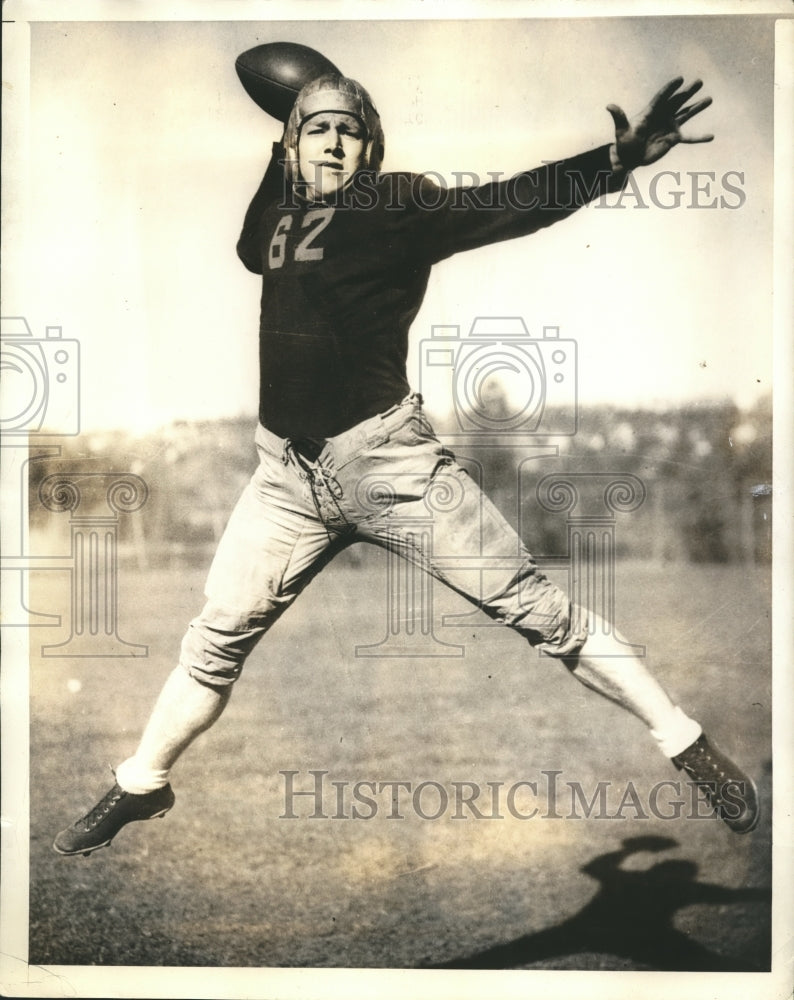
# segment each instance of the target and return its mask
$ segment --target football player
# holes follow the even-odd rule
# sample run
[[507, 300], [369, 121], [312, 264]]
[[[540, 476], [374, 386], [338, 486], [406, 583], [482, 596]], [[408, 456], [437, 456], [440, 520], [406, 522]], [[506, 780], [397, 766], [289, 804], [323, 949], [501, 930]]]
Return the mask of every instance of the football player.
[[[534, 647], [561, 661], [576, 679], [641, 718], [661, 752], [700, 785], [723, 820], [737, 833], [752, 831], [759, 818], [758, 798], [753, 781], [706, 738], [699, 724], [672, 701], [640, 660], [626, 657], [622, 638], [545, 578], [515, 532], [438, 439], [405, 375], [409, 328], [421, 305], [433, 264], [458, 252], [533, 233], [562, 221], [586, 203], [623, 186], [630, 171], [655, 162], [677, 143], [708, 142], [711, 136], [685, 136], [680, 128], [711, 103], [697, 96], [702, 84], [671, 80], [632, 122], [613, 104], [614, 139], [604, 146], [481, 188], [443, 190], [421, 175], [381, 173], [384, 141], [380, 119], [370, 95], [360, 84], [337, 73], [311, 81], [299, 94], [263, 180], [248, 209], [237, 249], [244, 266], [262, 277], [259, 421], [255, 438], [260, 463], [231, 516], [208, 574], [205, 609], [188, 625], [177, 668], [168, 677], [134, 755], [118, 765], [115, 785], [93, 810], [57, 835], [53, 848], [63, 855], [87, 854], [108, 844], [126, 823], [165, 814], [175, 802], [168, 776], [181, 753], [220, 716], [250, 652], [316, 573], [353, 540], [369, 541], [399, 553], [465, 596], [494, 620], [506, 624]], [[438, 562], [441, 553], [487, 555], [495, 568], [482, 577]], [[411, 521], [432, 511], [432, 547], [425, 546]], [[431, 507], [425, 501], [439, 488], [449, 500]], [[588, 652], [588, 637], [599, 633], [599, 654]]]

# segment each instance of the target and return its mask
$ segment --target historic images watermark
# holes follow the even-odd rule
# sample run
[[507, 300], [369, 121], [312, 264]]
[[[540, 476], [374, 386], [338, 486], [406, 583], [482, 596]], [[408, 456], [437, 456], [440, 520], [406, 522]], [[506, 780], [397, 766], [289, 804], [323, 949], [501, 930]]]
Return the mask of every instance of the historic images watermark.
[[124, 640], [118, 635], [118, 516], [138, 511], [148, 499], [148, 486], [138, 475], [76, 470], [43, 477], [35, 499], [50, 513], [70, 513], [70, 539], [68, 553], [33, 550], [28, 519], [32, 463], [56, 459], [62, 454], [57, 438], [78, 436], [81, 425], [80, 341], [64, 337], [61, 326], [46, 326], [44, 338], [35, 337], [25, 317], [1, 318], [0, 362], [3, 384], [0, 430], [2, 437], [2, 494], [5, 508], [3, 553], [0, 562], [4, 591], [3, 627], [59, 627], [62, 617], [30, 608], [28, 588], [30, 571], [67, 571], [70, 576], [70, 635], [65, 641], [41, 646], [42, 656], [95, 657], [147, 656], [149, 647]]
[[291, 770], [280, 770], [282, 798], [279, 819], [370, 820], [378, 817], [390, 820], [420, 819], [425, 821], [448, 820], [474, 821], [515, 819], [520, 820], [699, 820], [738, 816], [742, 808], [744, 788], [740, 781], [723, 787], [724, 803], [717, 812], [703, 799], [698, 782], [665, 779], [645, 788], [630, 781], [623, 783], [604, 780], [587, 783], [566, 779], [561, 769], [544, 769], [518, 780], [437, 780], [357, 779], [334, 777], [328, 769]]
[[63, 337], [61, 326], [46, 326], [44, 338], [35, 337], [24, 317], [4, 317], [0, 322], [0, 368], [3, 380], [2, 407], [0, 414], [0, 430], [4, 438], [11, 436], [28, 438], [33, 435], [74, 436], [80, 431], [80, 345], [77, 339]]
[[[424, 510], [411, 510], [409, 524], [395, 501], [401, 492], [399, 477], [371, 474], [359, 482], [359, 493], [382, 506], [392, 504], [390, 512], [402, 531], [409, 531], [422, 558], [413, 564], [387, 549], [385, 635], [380, 641], [356, 646], [357, 657], [465, 656], [465, 645], [455, 641], [454, 628], [471, 628], [475, 614], [478, 624], [498, 624], [498, 620], [483, 622], [477, 612], [445, 616], [437, 623], [433, 608], [433, 581], [422, 569], [431, 564], [438, 576], [464, 574], [482, 595], [498, 577], [520, 573], [530, 558], [521, 544], [525, 526], [537, 509], [567, 513], [567, 552], [537, 560], [540, 568], [567, 574], [567, 589], [576, 607], [602, 610], [597, 625], [590, 624], [590, 648], [596, 651], [601, 637], [607, 655], [645, 656], [645, 647], [614, 641], [616, 517], [639, 509], [646, 497], [646, 488], [637, 476], [624, 473], [545, 475], [532, 495], [526, 495], [525, 472], [529, 464], [560, 454], [555, 439], [573, 437], [579, 429], [578, 354], [576, 339], [562, 335], [558, 326], [545, 325], [533, 333], [521, 316], [476, 316], [468, 330], [453, 324], [433, 324], [430, 336], [419, 342], [419, 392], [452, 400], [452, 422], [439, 436], [477, 478], [487, 496], [498, 483], [488, 483], [489, 460], [498, 452], [502, 486], [509, 486], [516, 499], [515, 522], [519, 528], [514, 552], [491, 551], [485, 520], [477, 538], [448, 550], [439, 539], [441, 517], [448, 519], [462, 503], [462, 491], [455, 475], [438, 474], [424, 498]], [[531, 623], [533, 611], [527, 603], [525, 622]]]
[[424, 390], [429, 378], [441, 376], [453, 404], [456, 426], [444, 435], [445, 439], [476, 447], [529, 447], [535, 445], [538, 437], [575, 435], [578, 427], [578, 360], [576, 339], [561, 337], [558, 326], [543, 326], [541, 336], [533, 336], [522, 317], [481, 316], [475, 318], [470, 328], [463, 331], [459, 325], [432, 325], [430, 337], [420, 342], [419, 390]]
[[[554, 161], [542, 161], [541, 168], [548, 168], [553, 182], [545, 186], [546, 175], [527, 172], [510, 175], [500, 171], [489, 171], [482, 175], [474, 171], [451, 171], [451, 181], [440, 171], [375, 173], [363, 171], [355, 175], [347, 186], [337, 193], [335, 206], [400, 211], [409, 206], [432, 212], [443, 206], [454, 211], [476, 210], [569, 211], [588, 201], [597, 209], [648, 209], [652, 207], [663, 210], [739, 210], [746, 204], [745, 171], [733, 169], [718, 174], [714, 171], [677, 171], [666, 169], [643, 176], [642, 186], [631, 171], [624, 175], [620, 192], [601, 193], [612, 177], [611, 171], [601, 171], [588, 182], [582, 174], [569, 167], [565, 170], [566, 185], [556, 184], [562, 164]], [[298, 189], [311, 186], [304, 181], [295, 185]], [[281, 165], [285, 168], [294, 161], [282, 160]], [[567, 190], [567, 197], [559, 197], [560, 190]], [[292, 204], [287, 200], [280, 207], [289, 208]]]

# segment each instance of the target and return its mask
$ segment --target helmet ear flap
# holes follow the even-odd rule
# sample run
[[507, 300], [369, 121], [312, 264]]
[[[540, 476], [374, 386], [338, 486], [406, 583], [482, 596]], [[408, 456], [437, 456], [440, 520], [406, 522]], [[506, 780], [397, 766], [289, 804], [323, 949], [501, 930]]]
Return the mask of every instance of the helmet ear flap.
[[379, 171], [384, 158], [385, 148], [383, 131], [379, 121], [379, 119], [373, 130], [370, 130], [370, 136], [366, 146], [365, 163], [367, 169], [375, 171]]
[[290, 184], [294, 184], [298, 177], [298, 161], [297, 144], [294, 145], [286, 139], [284, 141], [285, 157], [283, 165], [285, 176]]

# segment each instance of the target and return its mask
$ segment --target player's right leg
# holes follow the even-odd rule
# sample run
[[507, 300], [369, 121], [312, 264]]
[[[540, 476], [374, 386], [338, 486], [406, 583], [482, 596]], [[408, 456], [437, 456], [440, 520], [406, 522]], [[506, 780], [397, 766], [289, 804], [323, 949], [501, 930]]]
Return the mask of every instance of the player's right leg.
[[259, 428], [256, 439], [261, 463], [234, 510], [215, 555], [206, 586], [208, 601], [200, 615], [191, 622], [181, 646], [180, 662], [166, 680], [134, 754], [118, 765], [115, 785], [92, 810], [58, 834], [53, 845], [56, 852], [67, 855], [88, 854], [108, 844], [126, 823], [164, 815], [175, 803], [169, 780], [170, 770], [187, 747], [220, 717], [245, 661], [256, 644], [311, 579], [338, 549], [342, 540], [333, 540], [319, 517], [295, 463], [282, 461], [280, 440]]
[[[173, 806], [175, 797], [168, 779], [171, 768], [189, 745], [218, 719], [230, 697], [234, 681], [241, 671], [245, 657], [269, 626], [263, 623], [254, 628], [234, 631], [235, 622], [223, 610], [208, 603], [200, 616], [192, 622], [183, 641], [180, 662], [168, 677], [158, 697], [134, 755], [123, 761], [115, 771], [116, 783], [91, 811], [57, 835], [53, 845], [55, 852], [66, 855], [87, 854], [109, 844], [121, 828], [129, 822], [162, 816]], [[213, 656], [222, 658], [222, 668], [213, 678]], [[223, 641], [235, 636], [235, 650], [225, 650]]]

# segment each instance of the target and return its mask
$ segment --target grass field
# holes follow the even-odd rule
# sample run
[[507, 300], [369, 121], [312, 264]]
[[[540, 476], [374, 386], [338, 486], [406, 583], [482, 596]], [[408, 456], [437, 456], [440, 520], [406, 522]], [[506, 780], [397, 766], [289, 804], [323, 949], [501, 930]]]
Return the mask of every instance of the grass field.
[[[121, 567], [119, 632], [124, 639], [149, 646], [147, 658], [65, 659], [36, 656], [41, 644], [62, 641], [68, 627], [36, 629], [31, 664], [31, 800], [30, 963], [68, 965], [543, 968], [548, 969], [767, 969], [770, 961], [770, 788], [771, 782], [769, 596], [766, 570], [684, 566], [621, 566], [618, 582], [618, 622], [635, 641], [646, 643], [652, 668], [677, 699], [759, 779], [768, 810], [755, 834], [739, 838], [713, 818], [666, 819], [618, 806], [630, 783], [645, 804], [655, 783], [679, 777], [652, 746], [640, 723], [579, 686], [558, 663], [538, 659], [516, 636], [472, 618], [472, 627], [440, 630], [445, 641], [466, 643], [460, 658], [362, 658], [354, 646], [378, 641], [386, 631], [383, 554], [366, 550], [358, 568], [346, 560], [319, 577], [252, 656], [225, 715], [185, 756], [172, 775], [178, 803], [165, 820], [131, 826], [110, 847], [88, 858], [61, 858], [50, 850], [54, 833], [92, 805], [113, 781], [108, 768], [131, 752], [159, 687], [173, 662], [186, 622], [200, 607], [204, 570], [142, 572]], [[454, 782], [501, 783], [500, 795], [520, 781], [533, 781], [496, 820], [481, 797], [481, 819], [467, 809], [457, 820], [452, 806], [428, 820]], [[561, 794], [577, 783], [590, 795], [600, 781], [609, 782], [607, 814], [572, 819], [569, 798], [560, 798], [556, 819], [545, 791], [550, 770], [558, 770]], [[373, 796], [378, 811], [369, 819], [352, 819], [352, 785], [360, 781], [411, 782], [411, 792], [399, 790], [400, 819], [391, 818], [390, 789]], [[292, 800], [296, 819], [285, 819], [285, 771], [296, 771], [295, 789], [311, 788], [310, 770], [325, 770], [324, 818], [309, 819], [315, 803], [309, 796]], [[68, 614], [69, 578], [56, 571], [33, 579], [34, 605]], [[467, 610], [455, 595], [437, 590], [436, 615]], [[425, 787], [416, 810], [412, 793], [422, 780], [438, 783]]]

